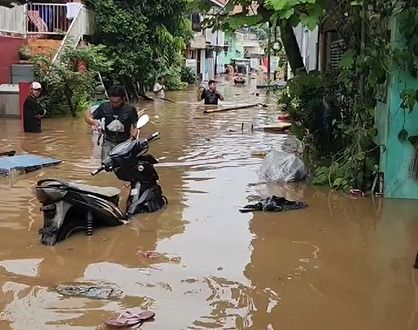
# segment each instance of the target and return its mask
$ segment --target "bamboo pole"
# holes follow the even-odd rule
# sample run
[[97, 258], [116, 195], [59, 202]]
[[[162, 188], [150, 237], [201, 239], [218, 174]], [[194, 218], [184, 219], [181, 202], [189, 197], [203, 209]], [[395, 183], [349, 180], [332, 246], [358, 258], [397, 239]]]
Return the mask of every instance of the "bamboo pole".
[[220, 107], [213, 109], [207, 109], [202, 112], [206, 113], [209, 113], [222, 112], [236, 110], [250, 108], [260, 106], [267, 107], [267, 105], [265, 104], [260, 103], [256, 103], [254, 104], [250, 104], [234, 106], [227, 107], [221, 108]]

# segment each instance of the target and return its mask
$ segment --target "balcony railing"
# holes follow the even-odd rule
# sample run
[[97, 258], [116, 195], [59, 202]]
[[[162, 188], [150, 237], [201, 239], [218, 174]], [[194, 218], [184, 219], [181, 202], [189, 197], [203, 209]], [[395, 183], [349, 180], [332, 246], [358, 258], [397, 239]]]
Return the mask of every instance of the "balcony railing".
[[93, 31], [92, 32], [93, 23], [94, 25], [93, 18], [93, 13], [85, 8], [86, 7], [81, 7], [77, 15], [72, 21], [58, 51], [53, 59], [54, 62], [58, 60], [59, 61], [61, 55], [66, 47], [76, 47], [79, 43], [81, 39], [84, 35], [91, 35]]
[[67, 18], [67, 8], [66, 4], [51, 4], [34, 3], [26, 5], [27, 21], [27, 34], [40, 34], [44, 35], [51, 34], [60, 34], [64, 35], [66, 33], [71, 22]]
[[[49, 35], [66, 35], [74, 21], [77, 21], [78, 30], [81, 32], [89, 32], [92, 28], [90, 17], [92, 13], [79, 3], [74, 3], [60, 4], [32, 3], [11, 8], [0, 7], [0, 32], [7, 33], [24, 35], [25, 36], [41, 36], [45, 37]], [[81, 13], [82, 19], [77, 19]], [[83, 23], [85, 25], [80, 27]]]

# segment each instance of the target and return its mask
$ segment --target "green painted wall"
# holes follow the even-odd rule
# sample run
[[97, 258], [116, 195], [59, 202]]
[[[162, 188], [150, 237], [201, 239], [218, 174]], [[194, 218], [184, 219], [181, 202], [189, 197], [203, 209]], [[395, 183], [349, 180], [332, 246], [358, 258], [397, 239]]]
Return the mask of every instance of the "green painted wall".
[[244, 50], [243, 48], [237, 40], [235, 34], [231, 34], [229, 33], [225, 35], [225, 41], [227, 41], [229, 46], [227, 54], [225, 54], [224, 59], [224, 64], [230, 64], [232, 61], [232, 59], [239, 59], [244, 57]]
[[[398, 135], [403, 127], [404, 117], [405, 115], [405, 127], [409, 135], [418, 135], [418, 106], [411, 112], [406, 112], [400, 108], [401, 102], [400, 94], [406, 88], [411, 88], [418, 89], [418, 80], [411, 77], [408, 72], [394, 70], [390, 75], [387, 92], [387, 104], [379, 103], [376, 109], [376, 126], [379, 132], [376, 142], [382, 145], [380, 168], [384, 175], [385, 186], [384, 187], [384, 195], [388, 198], [397, 198], [418, 199], [418, 182], [411, 178], [411, 165], [415, 153], [414, 148], [408, 141], [404, 142], [399, 140]], [[401, 47], [405, 44], [399, 33], [399, 28], [395, 18], [392, 22], [392, 42], [395, 47]]]

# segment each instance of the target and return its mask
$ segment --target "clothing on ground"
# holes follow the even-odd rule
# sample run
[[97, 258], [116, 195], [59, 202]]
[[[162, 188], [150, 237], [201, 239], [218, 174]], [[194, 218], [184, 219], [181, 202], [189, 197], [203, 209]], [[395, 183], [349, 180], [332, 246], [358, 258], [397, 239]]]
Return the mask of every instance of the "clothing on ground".
[[258, 203], [246, 205], [246, 206], [240, 209], [240, 212], [247, 212], [260, 211], [277, 212], [293, 210], [303, 209], [309, 206], [304, 202], [300, 202], [290, 201], [282, 197], [278, 197], [273, 195], [273, 196], [260, 200]]

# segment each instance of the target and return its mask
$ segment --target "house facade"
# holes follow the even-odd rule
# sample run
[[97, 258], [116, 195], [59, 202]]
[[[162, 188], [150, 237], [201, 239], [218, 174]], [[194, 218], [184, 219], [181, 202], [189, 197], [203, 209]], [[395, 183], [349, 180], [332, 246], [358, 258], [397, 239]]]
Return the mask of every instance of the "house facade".
[[[191, 18], [192, 22], [192, 28], [194, 32], [194, 36], [186, 50], [186, 64], [200, 77], [202, 81], [207, 81], [214, 78], [220, 73], [224, 72], [225, 58], [225, 53], [227, 48], [225, 44], [225, 33], [219, 30], [215, 31], [210, 28], [203, 28], [201, 23], [205, 18], [202, 13], [197, 12], [193, 13]], [[220, 9], [226, 4], [227, 0], [220, 1], [212, 1], [213, 7], [210, 13], [213, 13]]]
[[26, 69], [28, 65], [21, 53], [22, 47], [33, 56], [36, 55], [45, 55], [50, 56], [52, 60], [57, 60], [59, 56], [64, 44], [73, 43], [75, 47], [84, 36], [92, 34], [92, 29], [94, 25], [92, 21], [94, 15], [79, 1], [57, 1], [53, 3], [39, 3], [33, 2], [23, 5], [18, 5], [11, 8], [0, 7], [0, 46], [3, 51], [0, 60], [0, 84], [16, 84], [23, 80], [29, 79], [30, 69]]
[[58, 61], [65, 45], [76, 47], [85, 36], [93, 35], [94, 15], [79, 1], [56, 1], [52, 3], [42, 3], [30, 2], [24, 5], [17, 5], [11, 8], [0, 6], [0, 47], [1, 51], [0, 62], [0, 117], [21, 117], [22, 100], [28, 91], [28, 83], [33, 80], [33, 65], [27, 60], [31, 56], [42, 55], [49, 56], [52, 61]]
[[224, 61], [227, 64], [232, 64], [241, 63], [247, 67], [246, 72], [247, 73], [252, 69], [258, 69], [261, 67], [262, 63], [265, 53], [258, 36], [254, 33], [247, 29], [243, 29], [232, 33], [228, 34], [226, 38], [226, 49]]

